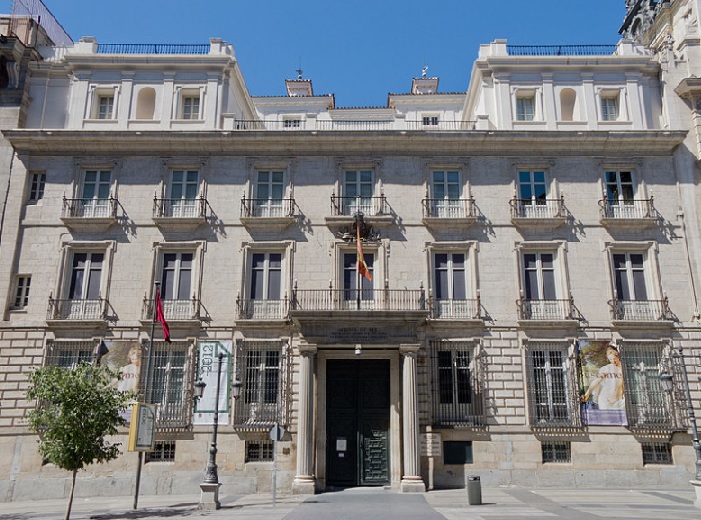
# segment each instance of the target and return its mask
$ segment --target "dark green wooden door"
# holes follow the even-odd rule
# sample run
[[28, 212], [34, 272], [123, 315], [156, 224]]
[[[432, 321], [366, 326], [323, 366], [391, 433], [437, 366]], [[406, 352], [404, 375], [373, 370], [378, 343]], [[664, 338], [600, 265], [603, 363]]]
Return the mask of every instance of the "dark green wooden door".
[[389, 391], [389, 360], [328, 360], [327, 365], [327, 484], [331, 486], [384, 485], [389, 483], [389, 410], [390, 406]]

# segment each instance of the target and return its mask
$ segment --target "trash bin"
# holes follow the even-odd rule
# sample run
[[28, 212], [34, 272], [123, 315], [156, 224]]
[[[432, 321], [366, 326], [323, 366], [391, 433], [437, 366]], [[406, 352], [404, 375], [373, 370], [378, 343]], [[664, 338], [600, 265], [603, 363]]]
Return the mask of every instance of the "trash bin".
[[467, 481], [468, 505], [481, 505], [482, 503], [481, 484], [479, 476], [468, 476]]

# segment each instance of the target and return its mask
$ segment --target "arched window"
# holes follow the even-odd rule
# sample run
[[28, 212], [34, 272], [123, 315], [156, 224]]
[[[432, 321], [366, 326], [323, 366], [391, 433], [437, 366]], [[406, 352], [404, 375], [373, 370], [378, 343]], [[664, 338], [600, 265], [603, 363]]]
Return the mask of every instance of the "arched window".
[[575, 121], [576, 112], [576, 92], [570, 88], [566, 88], [561, 90], [560, 94], [561, 116], [561, 121]]
[[154, 88], [148, 87], [140, 89], [137, 97], [136, 112], [136, 119], [145, 120], [150, 120], [154, 119], [156, 95]]

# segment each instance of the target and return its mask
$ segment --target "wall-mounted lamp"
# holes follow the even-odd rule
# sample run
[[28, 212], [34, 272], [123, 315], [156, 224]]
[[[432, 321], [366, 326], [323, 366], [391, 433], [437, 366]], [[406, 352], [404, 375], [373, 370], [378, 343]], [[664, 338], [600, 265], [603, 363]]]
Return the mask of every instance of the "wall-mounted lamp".
[[356, 344], [354, 353], [355, 353], [356, 356], [360, 356], [362, 353], [362, 345], [360, 344]]

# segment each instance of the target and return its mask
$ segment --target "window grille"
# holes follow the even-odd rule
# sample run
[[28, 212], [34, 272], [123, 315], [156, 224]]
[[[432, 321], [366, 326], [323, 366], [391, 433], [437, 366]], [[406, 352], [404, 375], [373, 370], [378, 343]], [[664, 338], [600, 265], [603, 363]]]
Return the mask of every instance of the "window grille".
[[86, 341], [60, 341], [50, 344], [47, 357], [47, 365], [73, 369], [82, 362], [92, 363], [92, 354], [96, 344], [90, 340]]
[[669, 465], [673, 464], [671, 444], [667, 443], [653, 442], [641, 444], [642, 448], [643, 464], [646, 465], [650, 464], [665, 465]]
[[260, 428], [269, 427], [276, 423], [287, 424], [287, 393], [288, 369], [286, 344], [275, 341], [244, 341], [238, 344], [236, 363], [236, 370], [242, 384], [242, 390], [241, 395], [236, 404], [234, 420], [234, 425]]
[[153, 462], [174, 462], [175, 458], [176, 442], [172, 441], [167, 442], [156, 442], [154, 448], [154, 452], [146, 452], [145, 461], [146, 463]]
[[621, 348], [621, 359], [623, 370], [624, 391], [628, 424], [631, 429], [669, 428], [673, 427], [673, 423], [669, 399], [663, 388], [659, 378], [661, 371], [661, 364], [663, 344], [626, 343]]
[[580, 425], [579, 414], [575, 413], [578, 393], [576, 387], [577, 382], [576, 373], [573, 362], [568, 357], [569, 345], [565, 343], [529, 343], [526, 354], [528, 370], [528, 394], [531, 426], [576, 426]]
[[267, 441], [246, 441], [246, 462], [264, 462], [273, 461], [274, 457], [274, 442], [269, 440]]
[[571, 463], [571, 442], [541, 442], [542, 456], [542, 463]]
[[475, 355], [477, 350], [475, 343], [471, 342], [459, 342], [437, 341], [432, 343], [434, 375], [434, 424], [438, 426], [450, 426], [457, 427], [481, 426], [485, 422], [480, 373], [480, 358]]
[[147, 402], [157, 404], [157, 425], [161, 427], [183, 427], [188, 425], [190, 420], [192, 407], [186, 396], [186, 383], [188, 370], [187, 351], [189, 346], [188, 342], [174, 342], [170, 344], [163, 342], [154, 342], [151, 363], [151, 375], [146, 397]]

